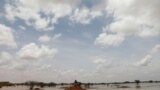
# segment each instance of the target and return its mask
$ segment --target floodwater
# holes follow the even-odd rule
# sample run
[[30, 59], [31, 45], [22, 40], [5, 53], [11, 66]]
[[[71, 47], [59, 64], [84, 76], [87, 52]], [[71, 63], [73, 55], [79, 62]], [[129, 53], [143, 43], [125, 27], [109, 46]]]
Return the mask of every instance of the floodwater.
[[[147, 83], [149, 84], [140, 84], [141, 87], [140, 88], [136, 88], [136, 85], [134, 84], [123, 84], [117, 85], [119, 84], [115, 85], [108, 85], [110, 86], [104, 85], [97, 85], [89, 86], [91, 87], [86, 90], [160, 90], [160, 83], [151, 83], [153, 84], [149, 83], [151, 84]], [[0, 90], [29, 90], [29, 87], [25, 86], [13, 86], [15, 87], [11, 86], [13, 87], [4, 87], [0, 88]], [[45, 87], [40, 90], [65, 90], [61, 87], [63, 86], [57, 86], [55, 87]], [[127, 88], [121, 88], [121, 86], [124, 87], [122, 86], [127, 86]]]

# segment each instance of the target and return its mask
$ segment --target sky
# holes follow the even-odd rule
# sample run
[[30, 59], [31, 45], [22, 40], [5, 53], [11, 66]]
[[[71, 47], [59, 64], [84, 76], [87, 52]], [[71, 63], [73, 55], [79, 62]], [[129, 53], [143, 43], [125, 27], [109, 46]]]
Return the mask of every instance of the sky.
[[32, 80], [36, 81], [51, 82], [73, 82], [75, 79], [82, 82], [110, 82], [121, 81], [148, 80], [159, 80], [160, 72], [160, 9], [160, 0], [0, 0], [0, 81], [23, 82]]

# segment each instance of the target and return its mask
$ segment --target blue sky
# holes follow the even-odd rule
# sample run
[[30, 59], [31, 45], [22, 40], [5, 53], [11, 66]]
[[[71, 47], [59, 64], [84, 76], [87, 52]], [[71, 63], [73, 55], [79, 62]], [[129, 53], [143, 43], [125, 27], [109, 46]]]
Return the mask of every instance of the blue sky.
[[15, 0], [1, 0], [0, 3], [0, 71], [0, 81], [4, 81], [7, 80], [15, 82], [19, 82], [31, 80], [42, 81], [47, 82], [51, 81], [60, 82], [71, 82], [75, 79], [85, 82], [103, 82], [122, 81], [139, 79], [142, 80], [151, 80], [149, 79], [157, 80], [159, 76], [160, 65], [158, 65], [160, 56], [160, 19], [159, 17], [160, 13], [158, 9], [160, 8], [156, 3], [160, 3], [158, 0], [122, 0], [121, 2], [117, 0], [66, 0], [62, 1], [56, 0]]

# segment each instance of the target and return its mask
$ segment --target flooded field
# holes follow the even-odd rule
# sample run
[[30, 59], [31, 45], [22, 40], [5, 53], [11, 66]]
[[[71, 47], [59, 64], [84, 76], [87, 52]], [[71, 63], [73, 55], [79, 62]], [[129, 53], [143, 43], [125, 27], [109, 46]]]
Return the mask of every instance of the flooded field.
[[[134, 84], [121, 84], [119, 85], [120, 84], [112, 85], [108, 85], [110, 86], [104, 85], [95, 85], [91, 86], [87, 89], [85, 90], [160, 90], [160, 83], [155, 83], [157, 84], [143, 84], [139, 85], [142, 86], [140, 88], [136, 88], [136, 85]], [[29, 90], [29, 87], [25, 86], [13, 86], [15, 87], [11, 86], [13, 87], [4, 87], [0, 88], [0, 90]], [[42, 90], [65, 90], [61, 87], [67, 87], [65, 86], [58, 86], [54, 87], [46, 87], [40, 89]]]

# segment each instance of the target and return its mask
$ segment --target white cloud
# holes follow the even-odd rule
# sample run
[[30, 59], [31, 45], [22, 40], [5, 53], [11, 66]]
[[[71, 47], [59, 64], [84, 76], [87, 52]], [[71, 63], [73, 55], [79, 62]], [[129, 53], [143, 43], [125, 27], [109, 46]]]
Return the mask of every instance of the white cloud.
[[23, 65], [27, 63], [24, 63], [20, 62], [16, 59], [18, 58], [13, 57], [15, 56], [7, 52], [3, 51], [4, 52], [0, 52], [0, 67], [3, 71], [4, 69], [7, 70], [14, 70], [12, 69], [17, 70], [19, 66], [20, 69], [20, 67], [23, 68], [24, 66]]
[[113, 17], [113, 22], [108, 26], [108, 23], [107, 26], [108, 27], [107, 29], [106, 31], [110, 32], [108, 33], [113, 33], [117, 34], [115, 36], [119, 35], [123, 35], [124, 37], [122, 38], [126, 38], [130, 36], [136, 36], [144, 38], [149, 37], [159, 36], [160, 34], [160, 12], [159, 10], [160, 6], [156, 3], [159, 3], [160, 1], [158, 0], [152, 0], [154, 1], [148, 0], [140, 0], [142, 1], [136, 0], [120, 0], [122, 1], [116, 0], [108, 0], [107, 3], [106, 8], [106, 12], [112, 15]]
[[52, 39], [47, 35], [42, 35], [44, 36], [40, 36], [39, 39], [40, 42], [48, 42]]
[[160, 23], [160, 17], [159, 19], [160, 12], [158, 8], [160, 8], [160, 6], [156, 3], [159, 3], [159, 0], [152, 0], [154, 1], [146, 0], [140, 0], [142, 1], [136, 0], [120, 0], [122, 1], [114, 0], [108, 0], [108, 4], [106, 10], [111, 13], [114, 12], [115, 23], [114, 21], [111, 25], [111, 31], [119, 33], [122, 33], [126, 35], [130, 35], [134, 34], [139, 36], [142, 37], [148, 37], [160, 35], [159, 25]]
[[43, 45], [39, 46], [34, 43], [29, 43], [31, 44], [28, 44], [24, 46], [19, 50], [17, 54], [20, 59], [33, 60], [49, 59], [52, 59], [55, 55], [57, 53], [57, 49], [52, 48], [48, 48], [48, 47]]
[[7, 46], [12, 48], [16, 48], [17, 46], [17, 45], [14, 38], [13, 34], [13, 30], [10, 28], [2, 24], [0, 24], [0, 45]]
[[160, 51], [160, 44], [156, 44], [158, 45], [155, 45], [153, 49], [151, 50], [151, 54], [159, 53]]
[[26, 30], [26, 27], [22, 26], [19, 26], [19, 29], [22, 30]]
[[115, 22], [111, 24], [109, 29], [110, 31], [118, 34], [122, 34], [126, 36], [131, 35], [135, 35], [138, 30], [139, 32], [140, 28], [138, 28], [138, 25], [134, 18], [131, 18], [129, 17], [121, 20], [118, 20]]
[[117, 46], [121, 44], [124, 40], [124, 37], [121, 35], [114, 34], [116, 35], [112, 34], [101, 33], [96, 39], [95, 42], [96, 45], [100, 45], [104, 47], [113, 46]]
[[97, 59], [96, 59], [92, 62], [96, 64], [101, 64], [106, 63], [106, 60], [99, 58]]
[[5, 16], [8, 20], [15, 21], [17, 17], [18, 18], [24, 20], [26, 24], [32, 26], [39, 31], [45, 31], [54, 29], [54, 24], [56, 24], [59, 18], [61, 18], [70, 15], [74, 7], [75, 7], [81, 2], [78, 0], [71, 0], [69, 1], [65, 0], [61, 1], [57, 0], [33, 0], [18, 0], [14, 1], [10, 1], [13, 3], [7, 3], [6, 1], [5, 10]]
[[49, 30], [47, 28], [49, 24], [49, 21], [48, 21], [44, 19], [38, 19], [40, 20], [36, 20], [34, 24], [35, 24], [35, 28], [38, 30], [40, 29]]
[[0, 66], [4, 66], [9, 64], [11, 61], [9, 60], [13, 59], [12, 56], [13, 55], [11, 55], [7, 52], [0, 52]]
[[150, 55], [146, 55], [143, 59], [136, 63], [136, 65], [141, 66], [147, 66], [150, 62], [152, 58], [152, 56]]
[[62, 34], [61, 33], [57, 33], [59, 34], [55, 34], [53, 37], [53, 40], [56, 40], [62, 36]]
[[113, 62], [112, 64], [111, 61], [106, 61], [108, 60], [103, 58], [97, 57], [93, 60], [94, 65], [95, 63], [96, 65], [96, 71], [94, 72], [100, 72], [98, 73], [102, 72], [106, 72], [106, 70], [112, 69], [110, 68], [114, 66]]
[[51, 41], [51, 39], [54, 39], [52, 40], [55, 41], [63, 35], [61, 33], [57, 33], [59, 34], [56, 34], [51, 38], [52, 37], [50, 37], [47, 35], [40, 36], [38, 40], [41, 42], [45, 43]]
[[99, 10], [94, 10], [93, 8], [93, 10], [86, 7], [81, 7], [83, 8], [79, 8], [75, 9], [74, 13], [73, 14], [72, 16], [71, 14], [70, 20], [73, 22], [84, 24], [88, 24], [92, 21], [91, 20], [97, 17], [102, 16], [102, 12]]
[[104, 1], [104, 2], [100, 0], [101, 1], [97, 2], [98, 3], [89, 8], [83, 5], [77, 8], [73, 11], [72, 15], [70, 15], [70, 20], [75, 23], [86, 24], [90, 24], [92, 20], [93, 20], [104, 15], [104, 12], [105, 8], [104, 10], [106, 3], [106, 1]]
[[149, 63], [150, 65], [151, 61], [151, 60], [154, 56], [156, 54], [160, 52], [160, 45], [158, 44], [154, 46], [149, 53], [150, 54], [148, 54], [141, 59], [141, 60], [136, 63], [137, 66], [148, 66]]

